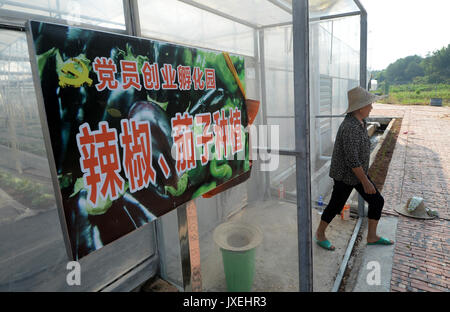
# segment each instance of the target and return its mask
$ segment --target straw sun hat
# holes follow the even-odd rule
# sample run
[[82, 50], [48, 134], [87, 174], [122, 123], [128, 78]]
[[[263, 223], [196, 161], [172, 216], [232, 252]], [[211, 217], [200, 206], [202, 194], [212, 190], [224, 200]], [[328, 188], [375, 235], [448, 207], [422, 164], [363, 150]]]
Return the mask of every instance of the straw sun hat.
[[394, 210], [400, 214], [406, 216], [419, 219], [432, 219], [438, 216], [436, 212], [426, 207], [425, 206], [423, 198], [419, 197], [411, 197], [404, 206], [400, 206], [394, 207]]
[[348, 91], [348, 108], [344, 114], [346, 114], [355, 111], [368, 105], [376, 101], [382, 97], [376, 96], [374, 95], [364, 89], [360, 87], [356, 87]]

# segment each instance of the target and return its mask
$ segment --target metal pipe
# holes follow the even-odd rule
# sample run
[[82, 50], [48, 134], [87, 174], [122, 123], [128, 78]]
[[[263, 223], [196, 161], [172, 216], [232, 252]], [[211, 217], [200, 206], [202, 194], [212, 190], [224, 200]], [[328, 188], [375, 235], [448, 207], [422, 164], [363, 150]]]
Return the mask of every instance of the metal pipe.
[[259, 152], [266, 152], [270, 151], [271, 154], [286, 156], [297, 156], [301, 155], [301, 153], [300, 151], [290, 150], [281, 149], [275, 150], [277, 149], [272, 149], [264, 147], [258, 147], [255, 149]]
[[[360, 20], [360, 86], [365, 89], [367, 89], [367, 13], [364, 8], [358, 0], [355, 0], [355, 2], [361, 11]], [[365, 213], [364, 212], [365, 202], [361, 195], [358, 195], [358, 212], [360, 217], [364, 217]]]
[[190, 253], [188, 232], [187, 211], [187, 204], [185, 203], [177, 208], [178, 227], [178, 231], [180, 246], [180, 251], [182, 272], [182, 276], [183, 288], [185, 292], [189, 292], [192, 290], [191, 279], [191, 268]]
[[295, 124], [295, 149], [302, 152], [296, 156], [297, 207], [298, 239], [299, 273], [299, 290], [304, 292], [313, 290], [313, 267], [312, 244], [311, 203], [311, 191], [310, 144], [310, 121], [309, 78], [309, 23], [308, 0], [293, 1], [293, 34], [294, 56], [294, 82]]
[[356, 241], [357, 236], [360, 230], [363, 218], [362, 220], [361, 216], [358, 220], [349, 243], [342, 262], [340, 267], [336, 278], [332, 289], [332, 292], [336, 292], [338, 291], [340, 286], [347, 267], [348, 262], [350, 258], [352, 251]]
[[362, 88], [367, 89], [367, 14], [364, 8], [361, 12], [360, 23], [360, 85]]
[[[360, 15], [362, 13], [359, 11], [353, 11], [355, 12], [351, 12], [340, 14], [339, 14], [324, 16], [317, 18], [310, 18], [310, 22], [320, 22], [326, 20], [342, 18]], [[285, 21], [287, 22], [283, 22], [266, 25], [259, 27], [260, 29], [269, 28], [279, 27], [292, 25], [292, 21]]]
[[361, 12], [362, 13], [367, 14], [367, 12], [360, 2], [359, 0], [354, 0], [355, 3], [358, 7]]
[[330, 156], [326, 156], [320, 155], [319, 158], [321, 160], [330, 160], [333, 158]]
[[344, 115], [316, 115], [315, 118], [343, 118], [346, 116]]
[[[267, 103], [266, 82], [266, 78], [265, 55], [265, 49], [264, 34], [264, 30], [258, 30], [259, 39], [259, 50], [260, 70], [261, 92], [261, 106], [262, 110], [261, 114], [262, 118], [262, 124], [267, 126]], [[271, 198], [270, 187], [270, 173], [267, 171], [264, 172], [264, 199]]]
[[141, 30], [139, 16], [138, 4], [137, 0], [123, 0], [123, 5], [125, 20], [125, 24], [127, 32], [130, 35], [140, 37], [141, 35]]
[[339, 14], [324, 16], [323, 16], [319, 18], [320, 21], [332, 19], [336, 19], [341, 18], [355, 16], [359, 15], [362, 13], [359, 11], [355, 11], [351, 12]]

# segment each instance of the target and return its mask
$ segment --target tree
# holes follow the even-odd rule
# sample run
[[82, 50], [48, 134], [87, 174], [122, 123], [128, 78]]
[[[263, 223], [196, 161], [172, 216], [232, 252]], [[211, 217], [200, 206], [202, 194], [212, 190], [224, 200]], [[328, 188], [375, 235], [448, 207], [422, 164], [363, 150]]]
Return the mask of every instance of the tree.
[[413, 78], [417, 76], [423, 75], [424, 71], [421, 65], [423, 59], [420, 56], [414, 55], [403, 58], [399, 59], [393, 63], [389, 65], [386, 69], [386, 80], [390, 83], [408, 83], [412, 82]]
[[424, 76], [424, 70], [420, 63], [412, 62], [408, 64], [405, 70], [405, 78], [409, 81], [413, 81], [413, 79], [420, 76]]
[[425, 59], [423, 63], [423, 68], [424, 66], [425, 73], [428, 77], [429, 83], [450, 82], [450, 43], [448, 46], [436, 51], [430, 56]]

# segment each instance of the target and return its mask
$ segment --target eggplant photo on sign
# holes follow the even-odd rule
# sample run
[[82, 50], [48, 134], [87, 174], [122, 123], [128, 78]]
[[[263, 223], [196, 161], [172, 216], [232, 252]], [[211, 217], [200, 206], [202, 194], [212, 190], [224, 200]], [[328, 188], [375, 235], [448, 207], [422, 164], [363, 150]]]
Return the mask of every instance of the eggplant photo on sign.
[[[71, 258], [79, 259], [163, 215], [180, 205], [200, 196], [209, 197], [244, 181], [250, 176], [249, 137], [244, 129], [254, 117], [248, 115], [245, 94], [244, 58], [226, 53], [177, 45], [146, 39], [42, 22], [31, 21], [28, 26], [30, 52], [41, 117], [60, 216]], [[250, 108], [256, 116], [258, 103]]]

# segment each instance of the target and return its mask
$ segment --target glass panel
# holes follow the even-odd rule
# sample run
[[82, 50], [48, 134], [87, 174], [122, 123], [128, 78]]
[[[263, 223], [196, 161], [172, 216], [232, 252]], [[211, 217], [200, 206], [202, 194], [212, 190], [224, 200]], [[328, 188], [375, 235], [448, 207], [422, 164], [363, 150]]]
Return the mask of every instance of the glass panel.
[[[254, 277], [238, 283], [250, 285], [251, 291], [298, 291], [298, 245], [295, 166], [295, 157], [280, 156], [272, 153], [268, 158], [272, 161], [265, 163], [258, 151], [252, 151], [255, 156], [250, 178], [243, 183], [210, 198], [199, 198], [195, 199], [199, 249], [191, 250], [194, 263], [200, 263], [202, 291], [220, 291], [233, 290], [235, 285], [227, 286], [225, 269], [229, 275], [229, 261], [233, 261], [224, 254], [213, 234], [225, 222], [244, 222], [250, 225], [246, 229], [256, 226], [262, 233], [262, 241], [254, 247], [254, 259], [251, 254], [236, 266], [244, 276], [252, 271], [251, 265], [254, 265]], [[143, 32], [146, 36], [209, 48], [222, 48], [229, 51], [241, 52], [245, 44], [241, 45], [241, 34], [227, 27], [232, 24], [237, 31], [239, 25], [216, 16], [208, 20], [211, 13], [203, 12], [182, 2], [170, 1], [152, 1], [148, 4], [140, 0], [139, 6]], [[271, 105], [267, 113], [293, 115], [293, 80], [291, 30], [280, 29], [274, 36], [279, 36], [279, 41], [271, 41], [271, 37], [265, 41], [269, 62], [266, 62], [267, 91], [266, 95]], [[182, 287], [181, 263], [178, 236], [178, 223], [176, 211], [160, 218], [160, 253], [163, 264], [162, 273], [164, 277]], [[261, 69], [258, 61], [248, 55], [245, 59], [245, 83], [247, 95], [250, 99], [260, 100], [261, 82]], [[293, 119], [287, 122], [283, 119], [269, 118], [267, 123], [281, 127], [280, 132], [269, 140], [281, 140], [281, 144], [293, 149], [292, 141]], [[225, 25], [226, 34], [235, 45], [217, 47], [205, 34], [202, 29], [214, 29], [219, 25]], [[228, 236], [233, 243], [243, 244], [258, 236], [240, 237], [241, 232], [227, 231], [223, 234]], [[261, 135], [259, 128], [262, 123], [263, 108], [261, 106], [255, 122], [257, 129], [257, 136]], [[247, 27], [239, 26], [251, 32], [248, 45], [253, 55], [254, 32]], [[279, 42], [287, 49], [279, 52]], [[280, 181], [283, 185], [282, 193], [278, 193]], [[194, 21], [193, 25], [185, 20]], [[267, 145], [267, 141], [259, 145]]]
[[309, 0], [309, 12], [310, 18], [314, 18], [325, 17], [327, 16], [341, 14], [360, 11], [358, 7], [353, 0]]
[[[317, 19], [323, 17], [334, 15], [360, 11], [354, 0], [309, 0], [309, 17], [312, 19]], [[277, 0], [288, 4], [289, 7], [292, 7], [292, 0]]]
[[[310, 112], [311, 116], [310, 131], [311, 168], [312, 230], [314, 234], [320, 221], [321, 213], [329, 201], [333, 185], [333, 181], [329, 176], [330, 163], [336, 135], [339, 127], [343, 120], [343, 114], [348, 107], [347, 91], [359, 85], [359, 16], [343, 18], [310, 23], [310, 64], [309, 68], [310, 78]], [[323, 250], [315, 245], [313, 249], [314, 271], [314, 291], [332, 291], [334, 279], [338, 271], [357, 219], [343, 220], [337, 215], [327, 229], [327, 236], [337, 248], [333, 254], [323, 257]], [[322, 197], [323, 205], [319, 205], [319, 197]], [[341, 250], [337, 245], [343, 246]]]
[[24, 13], [36, 14], [58, 19], [62, 19], [77, 23], [78, 22], [90, 24], [105, 27], [119, 29], [125, 29], [125, 20], [122, 0], [102, 0], [98, 1], [80, 0], [77, 1], [73, 0], [14, 0], [12, 1], [0, 1], [3, 9], [18, 11]]
[[202, 10], [187, 4], [174, 0], [154, 0], [148, 1], [138, 0], [140, 18], [142, 35], [152, 38], [177, 43], [226, 51], [244, 55], [254, 56], [254, 32], [252, 28], [243, 25], [214, 14]]
[[[339, 126], [344, 118], [336, 116], [344, 113], [348, 105], [347, 98], [347, 91], [359, 84], [359, 16], [310, 23], [310, 76], [311, 136], [312, 173], [313, 179], [317, 186], [312, 188], [312, 198], [317, 199], [319, 195], [327, 193], [330, 189], [328, 173], [334, 140]], [[322, 118], [326, 115], [335, 117]]]
[[[284, 187], [280, 194], [277, 186], [270, 187], [268, 176], [275, 172], [262, 171], [259, 164], [255, 163], [252, 169], [252, 176], [248, 181], [234, 189], [225, 192], [212, 199], [200, 199], [196, 200], [198, 211], [202, 284], [204, 291], [258, 291], [293, 292], [298, 291], [298, 256], [297, 207], [295, 197], [296, 182], [294, 166], [294, 175], [287, 174], [282, 181]], [[281, 156], [277, 170], [282, 171], [281, 165], [291, 164], [295, 163], [295, 157], [285, 157]], [[234, 248], [242, 248], [241, 251], [234, 251]], [[266, 190], [272, 194], [265, 195]]]
[[244, 1], [240, 0], [227, 0], [224, 6], [222, 0], [194, 0], [194, 1], [207, 6], [213, 9], [252, 23], [259, 27], [263, 26], [292, 21], [292, 15], [289, 13], [267, 0], [248, 0]]
[[155, 254], [154, 232], [153, 223], [145, 226], [97, 252], [81, 260], [81, 285], [75, 289], [67, 284], [66, 279], [67, 271], [66, 266], [70, 260], [67, 255], [55, 202], [53, 187], [37, 106], [36, 95], [33, 83], [25, 33], [0, 29], [0, 217], [0, 291], [69, 291], [73, 290], [92, 291], [98, 290], [150, 257]]
[[264, 29], [264, 52], [265, 76], [266, 80], [265, 85], [266, 90], [265, 94], [266, 98], [266, 103], [262, 102], [263, 108], [265, 105], [267, 112], [267, 122], [271, 125], [278, 125], [280, 130], [279, 135], [280, 139], [279, 148], [286, 150], [294, 150], [295, 146], [294, 125], [295, 127], [294, 114], [294, 86], [293, 63], [292, 26], [277, 27]]

